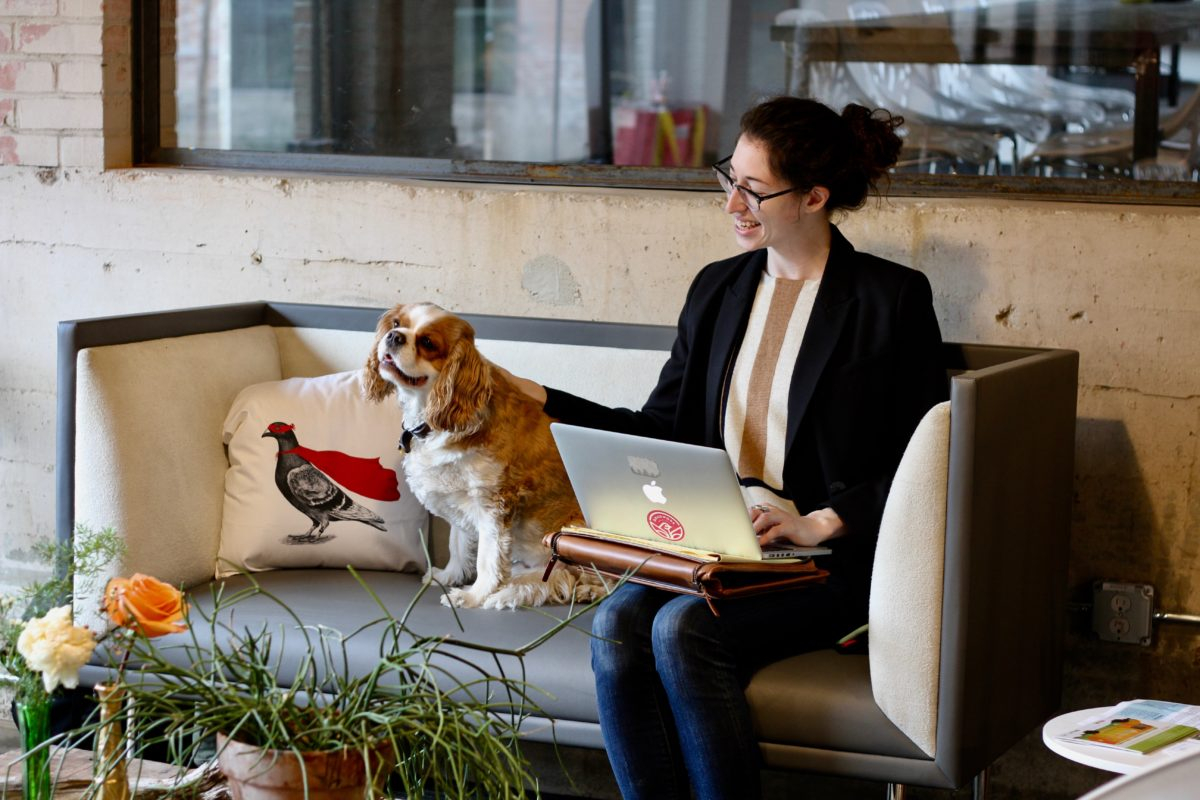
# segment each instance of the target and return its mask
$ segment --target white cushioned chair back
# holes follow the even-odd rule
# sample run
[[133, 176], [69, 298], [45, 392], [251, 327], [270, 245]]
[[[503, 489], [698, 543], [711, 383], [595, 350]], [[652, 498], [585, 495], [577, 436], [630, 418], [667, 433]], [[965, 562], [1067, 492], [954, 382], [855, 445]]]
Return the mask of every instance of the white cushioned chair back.
[[937, 718], [949, 452], [950, 402], [935, 405], [920, 422], [902, 457], [884, 509], [874, 563], [869, 610], [869, 656], [872, 687], [876, 703], [894, 724], [931, 757], [935, 755]]
[[145, 572], [169, 583], [189, 585], [211, 579], [221, 523], [224, 477], [227, 464], [221, 438], [221, 425], [235, 395], [248, 384], [279, 379], [279, 354], [274, 334], [268, 326], [85, 349], [77, 357], [75, 520], [94, 529], [113, 527], [128, 543], [124, 564], [114, 564], [92, 585], [76, 587], [76, 609], [81, 621], [96, 624], [100, 591], [108, 575]]

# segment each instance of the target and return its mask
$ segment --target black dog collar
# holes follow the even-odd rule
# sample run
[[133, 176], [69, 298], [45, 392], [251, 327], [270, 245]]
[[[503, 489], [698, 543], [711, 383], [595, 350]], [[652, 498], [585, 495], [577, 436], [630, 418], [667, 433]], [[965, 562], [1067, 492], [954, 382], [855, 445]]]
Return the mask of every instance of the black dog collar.
[[414, 438], [422, 439], [429, 434], [431, 430], [428, 424], [424, 422], [413, 429], [404, 428], [399, 444], [399, 449], [402, 449], [406, 454], [411, 451], [412, 442]]

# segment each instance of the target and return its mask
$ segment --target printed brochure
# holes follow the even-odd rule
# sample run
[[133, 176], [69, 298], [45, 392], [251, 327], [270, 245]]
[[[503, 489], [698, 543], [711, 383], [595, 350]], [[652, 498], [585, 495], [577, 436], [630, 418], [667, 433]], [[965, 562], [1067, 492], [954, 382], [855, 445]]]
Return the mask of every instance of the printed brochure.
[[1200, 731], [1200, 706], [1160, 701], [1139, 699], [1121, 703], [1102, 714], [1087, 720], [1082, 726], [1059, 737], [1063, 741], [1086, 744], [1145, 754], [1153, 752], [1163, 747], [1195, 737]]

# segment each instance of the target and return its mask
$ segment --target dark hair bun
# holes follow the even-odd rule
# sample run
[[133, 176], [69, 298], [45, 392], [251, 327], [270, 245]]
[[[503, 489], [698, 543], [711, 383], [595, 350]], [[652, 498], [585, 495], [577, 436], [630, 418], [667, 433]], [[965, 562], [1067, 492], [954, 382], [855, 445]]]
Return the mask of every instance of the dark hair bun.
[[849, 129], [852, 139], [859, 143], [861, 150], [861, 166], [871, 186], [898, 161], [903, 143], [896, 130], [904, 124], [903, 117], [895, 115], [884, 109], [869, 109], [864, 106], [852, 103], [842, 109], [841, 117]]

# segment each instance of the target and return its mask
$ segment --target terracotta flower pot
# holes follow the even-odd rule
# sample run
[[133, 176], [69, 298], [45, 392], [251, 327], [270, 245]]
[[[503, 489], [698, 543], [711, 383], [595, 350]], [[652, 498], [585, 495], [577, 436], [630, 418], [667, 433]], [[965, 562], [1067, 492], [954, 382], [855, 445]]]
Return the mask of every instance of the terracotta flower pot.
[[369, 774], [374, 774], [377, 796], [385, 796], [382, 790], [390, 769], [381, 755], [373, 753], [367, 765], [358, 749], [303, 753], [303, 770], [299, 758], [291, 751], [265, 749], [231, 740], [218, 733], [218, 763], [228, 782], [233, 800], [281, 800], [305, 797], [305, 777], [308, 783], [307, 800], [328, 800], [363, 797], [368, 795]]

